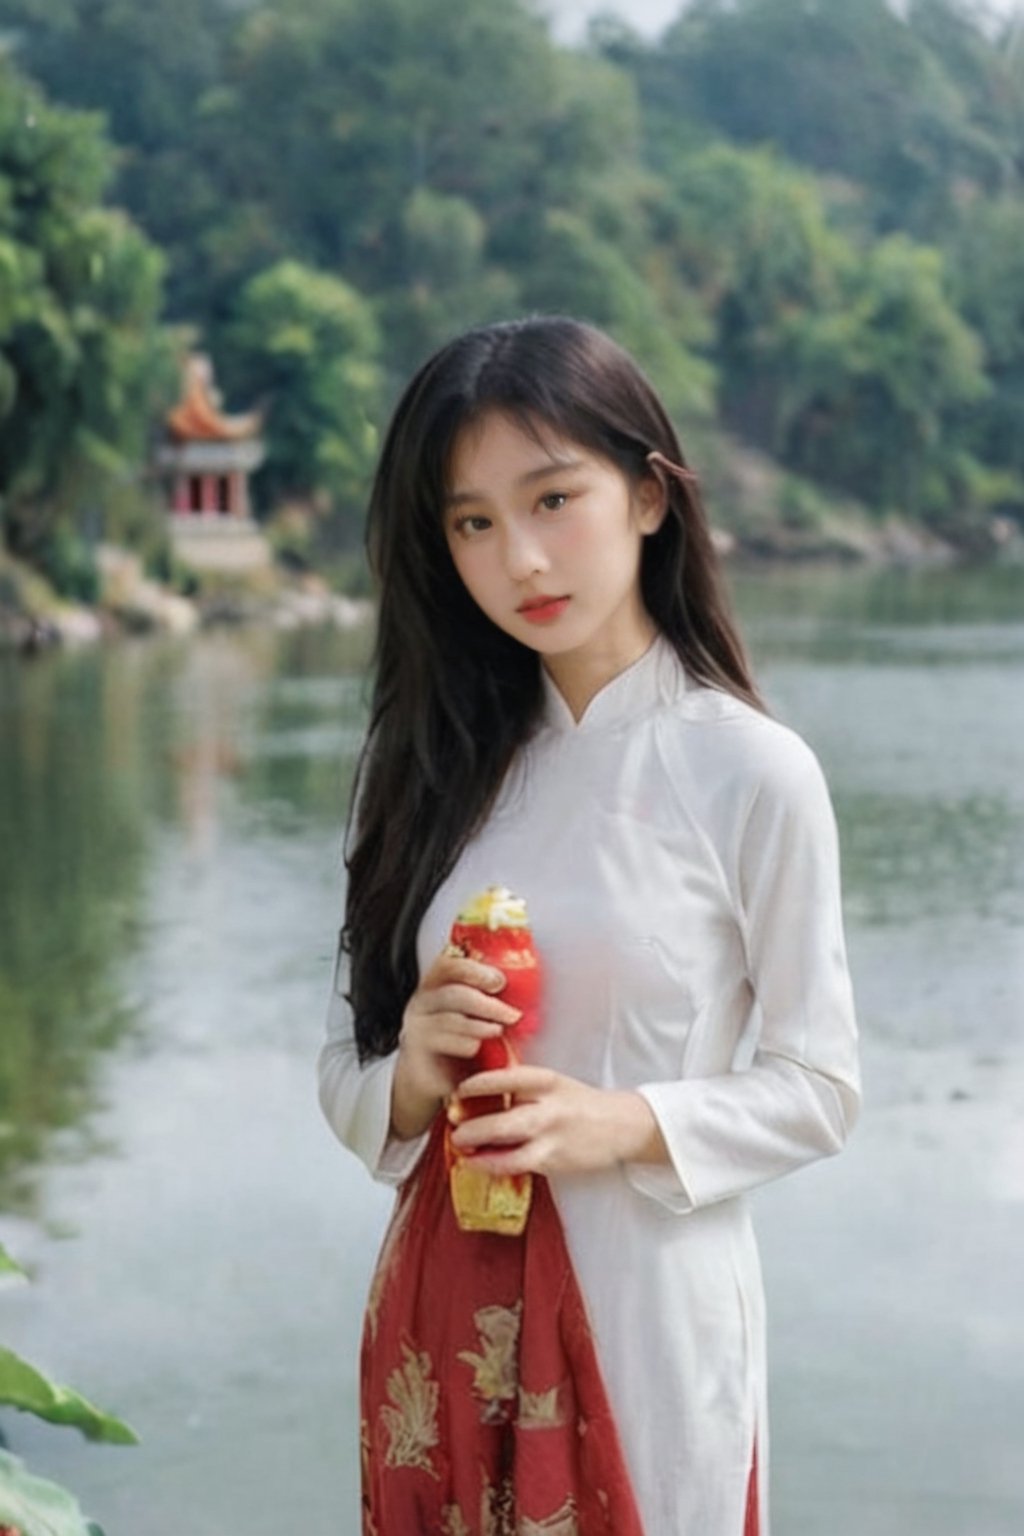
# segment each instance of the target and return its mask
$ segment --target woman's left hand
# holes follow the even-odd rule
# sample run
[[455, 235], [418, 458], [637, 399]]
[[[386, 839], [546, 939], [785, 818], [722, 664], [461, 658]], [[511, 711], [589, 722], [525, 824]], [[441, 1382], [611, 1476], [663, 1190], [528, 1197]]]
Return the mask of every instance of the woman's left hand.
[[[463, 1080], [452, 1099], [448, 1117], [456, 1127], [452, 1136], [453, 1145], [462, 1153], [472, 1153], [482, 1170], [494, 1173], [582, 1173], [602, 1170], [624, 1161], [665, 1163], [669, 1157], [651, 1107], [641, 1095], [630, 1091], [600, 1089], [542, 1067], [522, 1064], [505, 1069], [480, 1073]], [[459, 1101], [511, 1094], [511, 1108], [459, 1121]]]

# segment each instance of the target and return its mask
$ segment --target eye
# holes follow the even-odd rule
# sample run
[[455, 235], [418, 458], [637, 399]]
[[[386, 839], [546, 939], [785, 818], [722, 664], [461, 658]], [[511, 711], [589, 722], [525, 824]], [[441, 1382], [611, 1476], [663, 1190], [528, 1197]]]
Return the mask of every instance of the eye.
[[453, 524], [453, 532], [465, 538], [471, 537], [475, 534], [483, 531], [490, 526], [489, 519], [481, 515], [469, 514], [456, 519]]
[[540, 504], [545, 510], [552, 511], [557, 511], [562, 509], [567, 502], [568, 498], [567, 493], [551, 492], [542, 497]]

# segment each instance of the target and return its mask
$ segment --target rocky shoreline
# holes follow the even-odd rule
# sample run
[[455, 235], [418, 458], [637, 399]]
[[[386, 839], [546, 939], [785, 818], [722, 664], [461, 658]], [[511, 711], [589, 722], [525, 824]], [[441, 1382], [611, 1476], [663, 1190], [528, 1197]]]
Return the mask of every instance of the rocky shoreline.
[[30, 655], [58, 646], [73, 648], [132, 635], [159, 634], [183, 636], [214, 625], [257, 623], [284, 630], [318, 625], [353, 630], [368, 621], [373, 609], [368, 599], [348, 597], [332, 590], [324, 578], [314, 573], [295, 573], [274, 565], [254, 579], [208, 583], [194, 596], [186, 596], [145, 574], [139, 556], [114, 546], [101, 546], [96, 556], [100, 590], [95, 604], [65, 600], [29, 566], [0, 553], [0, 650]]
[[[370, 621], [374, 609], [370, 599], [339, 594], [319, 573], [292, 571], [277, 563], [245, 578], [207, 581], [190, 597], [145, 574], [140, 556], [115, 546], [101, 546], [97, 552], [98, 600], [90, 604], [65, 600], [29, 566], [0, 551], [0, 652], [33, 654], [58, 646], [73, 648], [132, 635], [162, 634], [183, 636], [215, 625], [260, 624], [283, 630], [327, 625], [351, 631]], [[748, 568], [827, 566], [921, 569], [955, 565], [968, 556], [924, 528], [896, 518], [870, 525], [866, 520], [838, 520], [810, 529], [787, 527], [780, 521], [747, 517], [740, 528], [713, 528], [715, 547], [728, 564]], [[986, 558], [1024, 559], [1024, 541], [1015, 526], [993, 527]]]

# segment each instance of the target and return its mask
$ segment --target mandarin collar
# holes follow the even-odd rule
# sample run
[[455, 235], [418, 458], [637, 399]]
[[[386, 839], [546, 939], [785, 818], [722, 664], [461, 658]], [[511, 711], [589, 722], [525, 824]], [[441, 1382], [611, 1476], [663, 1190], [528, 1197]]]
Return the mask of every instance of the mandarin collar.
[[647, 650], [637, 659], [603, 685], [591, 699], [579, 721], [575, 720], [567, 702], [542, 663], [541, 674], [543, 697], [541, 725], [568, 734], [582, 734], [627, 724], [638, 719], [677, 697], [686, 689], [685, 671], [673, 645], [660, 631]]

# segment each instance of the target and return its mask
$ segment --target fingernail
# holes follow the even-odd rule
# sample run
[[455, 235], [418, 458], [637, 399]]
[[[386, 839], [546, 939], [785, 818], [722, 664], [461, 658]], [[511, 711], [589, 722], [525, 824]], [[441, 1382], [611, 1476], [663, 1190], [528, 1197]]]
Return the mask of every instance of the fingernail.
[[492, 971], [488, 973], [486, 985], [492, 990], [498, 991], [505, 983], [505, 978], [502, 972], [496, 971]]

